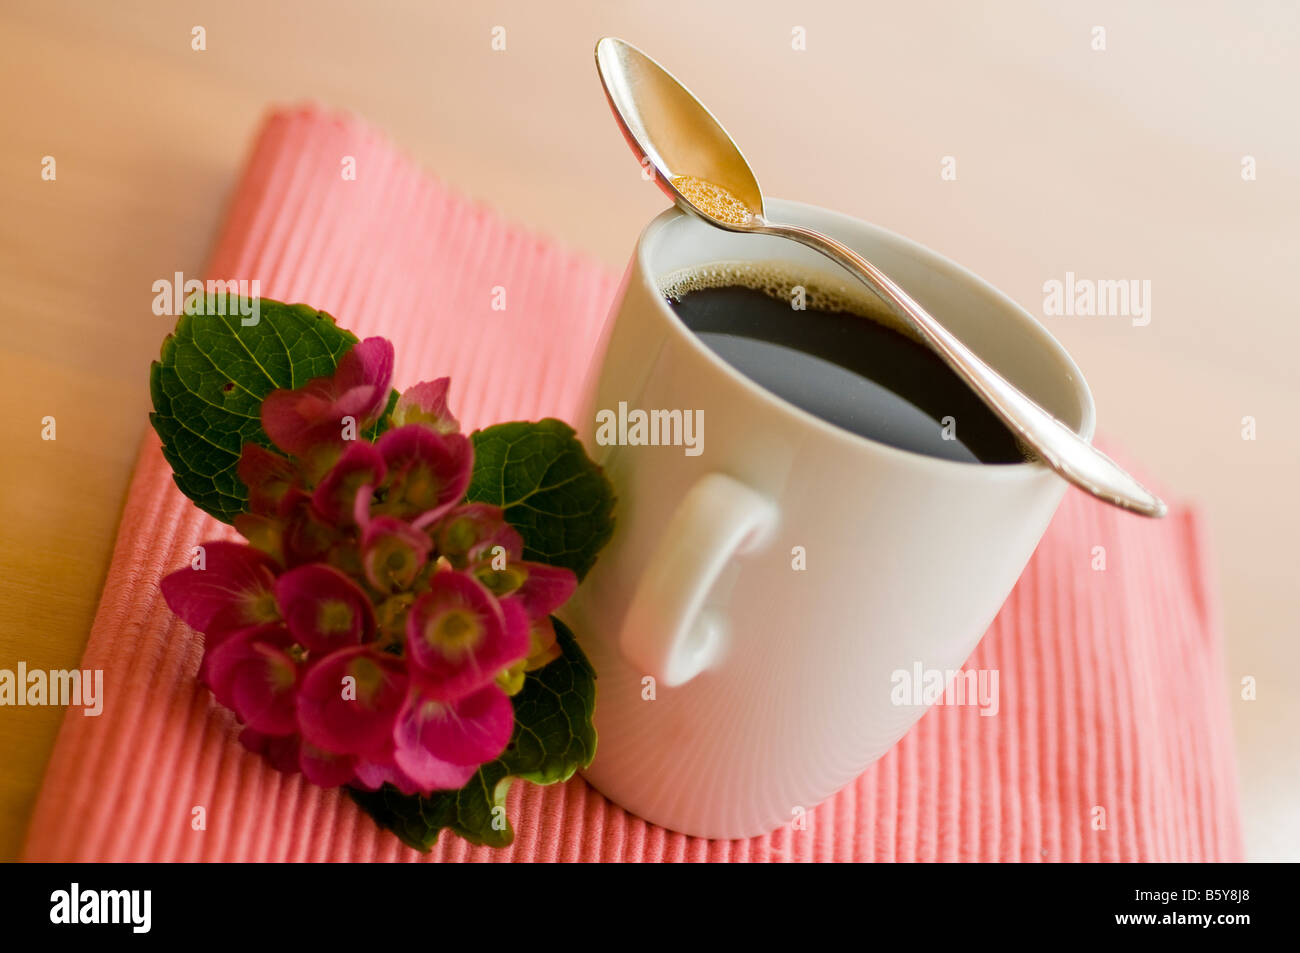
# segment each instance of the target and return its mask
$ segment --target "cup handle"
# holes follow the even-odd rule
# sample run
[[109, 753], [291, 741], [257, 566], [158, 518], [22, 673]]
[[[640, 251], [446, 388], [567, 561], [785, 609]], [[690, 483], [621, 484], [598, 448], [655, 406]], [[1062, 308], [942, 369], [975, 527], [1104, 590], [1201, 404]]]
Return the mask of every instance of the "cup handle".
[[705, 601], [731, 559], [761, 546], [776, 520], [776, 507], [764, 497], [732, 477], [714, 471], [699, 480], [686, 494], [666, 527], [629, 604], [620, 637], [622, 652], [636, 669], [668, 687], [683, 685], [716, 662], [726, 644], [726, 622], [722, 611], [705, 607]]

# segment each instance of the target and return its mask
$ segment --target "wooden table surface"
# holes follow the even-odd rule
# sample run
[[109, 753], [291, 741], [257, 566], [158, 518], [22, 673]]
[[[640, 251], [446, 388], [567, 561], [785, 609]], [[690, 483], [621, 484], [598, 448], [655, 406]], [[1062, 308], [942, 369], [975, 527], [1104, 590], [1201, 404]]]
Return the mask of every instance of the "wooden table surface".
[[[1100, 428], [1180, 496], [1205, 506], [1216, 545], [1228, 646], [1226, 681], [1238, 743], [1249, 856], [1300, 860], [1300, 588], [1296, 355], [1300, 338], [1294, 283], [1300, 261], [1300, 129], [1293, 120], [1300, 81], [1300, 19], [1293, 4], [1094, 3], [1089, 5], [912, 3], [650, 2], [347, 3], [342, 0], [75, 3], [8, 0], [0, 10], [0, 77], [6, 122], [0, 157], [3, 414], [0, 418], [0, 668], [76, 668], [86, 642], [148, 406], [147, 368], [169, 326], [150, 309], [156, 278], [199, 274], [252, 134], [267, 106], [316, 99], [362, 113], [443, 180], [622, 269], [638, 230], [664, 203], [640, 178], [609, 118], [590, 63], [595, 38], [613, 32], [643, 46], [688, 80], [743, 143], [769, 193], [839, 208], [908, 235], [968, 265], [1041, 317], [1044, 281], [1077, 276], [1152, 281], [1152, 319], [1042, 317], [1081, 364], [1098, 400]], [[0, 859], [15, 858], [63, 712], [58, 707], [0, 708]], [[1257, 701], [1239, 698], [1244, 676], [1258, 680]], [[1255, 417], [1259, 439], [1241, 440], [1242, 417]], [[1255, 157], [1257, 180], [1242, 179], [1243, 156]], [[940, 177], [944, 156], [956, 159], [956, 181]], [[41, 439], [44, 417], [55, 417], [57, 440]], [[43, 156], [55, 157], [55, 180], [41, 178]], [[505, 27], [506, 50], [491, 49], [495, 26]], [[206, 50], [192, 49], [193, 27], [203, 26]], [[1098, 25], [1106, 30], [1106, 50], [1093, 49]]]

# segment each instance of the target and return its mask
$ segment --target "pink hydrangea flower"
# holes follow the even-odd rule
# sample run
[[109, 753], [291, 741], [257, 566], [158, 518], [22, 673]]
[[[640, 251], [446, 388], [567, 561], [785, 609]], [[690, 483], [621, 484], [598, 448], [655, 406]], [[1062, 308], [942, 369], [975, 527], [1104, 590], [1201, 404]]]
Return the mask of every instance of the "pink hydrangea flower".
[[353, 522], [358, 506], [358, 497], [362, 496], [367, 507], [375, 487], [381, 483], [387, 474], [387, 466], [381, 453], [374, 445], [358, 441], [348, 448], [321, 481], [313, 493], [312, 502], [315, 509], [323, 518], [342, 524]]
[[297, 735], [274, 736], [265, 734], [250, 727], [245, 727], [239, 735], [239, 741], [248, 750], [263, 757], [278, 771], [291, 774], [300, 770], [301, 741]]
[[288, 492], [292, 489], [297, 477], [297, 471], [292, 462], [283, 456], [258, 445], [249, 443], [244, 446], [237, 468], [237, 474], [249, 491], [249, 510], [253, 513], [266, 513], [275, 512]]
[[395, 406], [392, 417], [393, 426], [400, 427], [409, 423], [425, 424], [441, 434], [451, 434], [459, 431], [459, 424], [448, 408], [447, 400], [451, 378], [444, 378], [415, 385], [402, 393]]
[[462, 433], [442, 434], [421, 424], [410, 424], [386, 432], [375, 445], [387, 465], [387, 475], [381, 486], [384, 492], [383, 501], [371, 505], [371, 511], [410, 520], [416, 528], [427, 527], [441, 518], [463, 498], [472, 476], [473, 454], [471, 442]]
[[[370, 337], [345, 354], [334, 374], [268, 396], [262, 407], [263, 427], [278, 450], [247, 444], [236, 470], [249, 492], [248, 510], [234, 523], [248, 542], [205, 543], [201, 558], [162, 579], [162, 594], [175, 613], [206, 637], [199, 679], [244, 726], [239, 742], [285, 773], [300, 772], [313, 784], [375, 789], [387, 783], [407, 794], [462, 788], [482, 765], [500, 756], [515, 729], [511, 694], [521, 686], [524, 672], [553, 658], [558, 651], [549, 615], [572, 594], [576, 581], [569, 571], [523, 560], [524, 542], [497, 507], [463, 502], [472, 473], [473, 447], [447, 406], [448, 378], [416, 385], [401, 395], [381, 437], [373, 445], [362, 436], [380, 420], [389, 397], [393, 353], [388, 341]], [[343, 437], [343, 417], [355, 420], [356, 441]]]
[[541, 667], [558, 657], [559, 651], [550, 615], [572, 595], [577, 585], [576, 576], [568, 569], [522, 560], [523, 538], [506, 522], [501, 508], [483, 504], [467, 504], [450, 511], [440, 524], [437, 540], [439, 552], [458, 568], [467, 569], [505, 604], [518, 600], [528, 620], [529, 647], [525, 661], [513, 665], [502, 680], [502, 685], [521, 686], [524, 673]]
[[396, 716], [407, 695], [409, 680], [406, 666], [401, 659], [376, 650], [370, 646], [356, 646], [329, 654], [313, 665], [304, 678], [297, 699], [298, 724], [304, 739], [326, 751], [374, 759], [391, 755]]
[[430, 762], [425, 773], [418, 779], [409, 774], [391, 759], [381, 762], [358, 761], [356, 768], [356, 786], [372, 791], [388, 783], [405, 794], [425, 793], [431, 790], [457, 790], [465, 786], [477, 770], [477, 766], [468, 765], [464, 766]]
[[458, 569], [492, 560], [493, 555], [501, 555], [508, 564], [522, 559], [523, 540], [516, 530], [507, 523], [501, 508], [481, 503], [472, 503], [459, 506], [448, 512], [440, 523], [437, 533], [438, 551]]
[[426, 564], [433, 544], [427, 534], [394, 517], [381, 516], [370, 521], [365, 527], [361, 540], [362, 562], [366, 578], [380, 592], [396, 592], [410, 589]]
[[290, 653], [292, 638], [282, 625], [271, 624], [242, 630], [223, 640], [205, 655], [201, 676], [219, 702], [232, 710], [250, 727], [266, 735], [279, 736], [296, 733], [297, 727], [295, 705], [301, 673], [298, 663]]
[[161, 583], [163, 595], [172, 611], [193, 628], [206, 633], [210, 641], [219, 640], [232, 632], [273, 621], [279, 617], [274, 595], [274, 564], [264, 553], [243, 544], [223, 541], [205, 543], [192, 564], [167, 576]]
[[472, 773], [479, 764], [498, 758], [510, 740], [514, 720], [513, 707], [508, 696], [495, 684], [486, 686], [453, 702], [445, 702], [431, 697], [414, 684], [397, 721], [394, 760], [397, 766], [419, 784], [438, 784], [443, 777], [459, 778], [466, 767]]
[[360, 644], [374, 636], [375, 616], [372, 604], [364, 591], [344, 573], [330, 566], [318, 563], [300, 566], [283, 573], [276, 581], [274, 592], [289, 632], [297, 643], [310, 650], [327, 652]]
[[272, 392], [261, 403], [262, 428], [276, 446], [290, 455], [302, 457], [322, 446], [342, 447], [345, 418], [351, 418], [358, 431], [364, 431], [378, 420], [389, 399], [394, 357], [392, 343], [383, 338], [371, 337], [358, 343], [342, 357], [333, 375], [313, 379], [296, 390], [280, 389]]
[[431, 698], [443, 701], [455, 701], [489, 684], [499, 672], [528, 655], [528, 620], [521, 607], [500, 602], [480, 583], [469, 575], [453, 570], [434, 573], [426, 593], [417, 599], [407, 615], [407, 654], [422, 691]]

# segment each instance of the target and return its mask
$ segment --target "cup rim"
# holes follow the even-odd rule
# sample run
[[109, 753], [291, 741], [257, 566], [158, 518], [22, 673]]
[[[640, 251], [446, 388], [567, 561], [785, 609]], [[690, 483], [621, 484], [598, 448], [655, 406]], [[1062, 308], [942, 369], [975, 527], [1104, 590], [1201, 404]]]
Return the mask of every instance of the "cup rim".
[[[638, 238], [635, 253], [636, 276], [662, 316], [691, 349], [735, 383], [770, 406], [772, 410], [805, 425], [843, 445], [868, 450], [893, 461], [955, 474], [962, 473], [1007, 479], [1032, 478], [1052, 471], [1042, 460], [994, 464], [946, 459], [896, 447], [847, 430], [799, 407], [749, 378], [709, 348], [688, 328], [659, 292], [656, 275], [648, 259], [661, 233], [674, 222], [689, 215], [674, 205], [663, 211], [644, 227]], [[975, 273], [918, 242], [851, 215], [797, 201], [770, 198], [764, 199], [768, 210], [813, 214], [859, 229], [866, 228], [925, 262], [926, 266], [977, 287], [1043, 337], [1043, 342], [1067, 368], [1080, 401], [1081, 419], [1076, 432], [1091, 444], [1095, 431], [1095, 403], [1087, 381], [1069, 353], [1042, 323], [1007, 295]]]

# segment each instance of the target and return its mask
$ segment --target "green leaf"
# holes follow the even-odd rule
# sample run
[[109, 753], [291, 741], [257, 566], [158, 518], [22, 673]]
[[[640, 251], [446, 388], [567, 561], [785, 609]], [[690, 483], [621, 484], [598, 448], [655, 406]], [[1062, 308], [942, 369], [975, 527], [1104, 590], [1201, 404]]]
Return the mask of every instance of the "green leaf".
[[391, 428], [392, 422], [391, 415], [400, 397], [399, 392], [394, 388], [390, 393], [389, 398], [378, 420], [369, 428], [362, 432], [363, 438], [373, 443], [384, 433]]
[[258, 301], [258, 323], [245, 326], [233, 299], [219, 314], [214, 300], [195, 296], [162, 346], [160, 360], [152, 364], [150, 382], [154, 411], [150, 417], [179, 488], [201, 509], [228, 523], [246, 509], [247, 491], [235, 472], [243, 444], [251, 442], [271, 447], [260, 421], [260, 403], [273, 389], [300, 387], [312, 378], [332, 374], [340, 359], [358, 340], [330, 316], [302, 304], [290, 305], [263, 298]]
[[475, 453], [473, 477], [467, 493], [468, 501], [489, 503], [503, 508], [507, 520], [519, 531], [525, 542], [524, 559], [572, 569], [580, 581], [594, 564], [597, 554], [612, 535], [615, 497], [611, 486], [599, 467], [590, 460], [572, 428], [557, 419], [545, 419], [538, 422], [514, 422], [495, 425], [471, 434]]
[[515, 777], [541, 784], [561, 783], [592, 762], [596, 747], [596, 733], [592, 723], [595, 701], [595, 672], [568, 629], [560, 620], [552, 618], [562, 655], [539, 670], [528, 674], [522, 689], [514, 698], [515, 726], [511, 742], [501, 757], [481, 767], [467, 786], [457, 791], [437, 792], [432, 796], [405, 795], [388, 785], [374, 792], [349, 789], [351, 796], [382, 827], [392, 830], [404, 843], [427, 852], [445, 828], [474, 843], [497, 847], [509, 845], [515, 836], [504, 809], [507, 792]]

